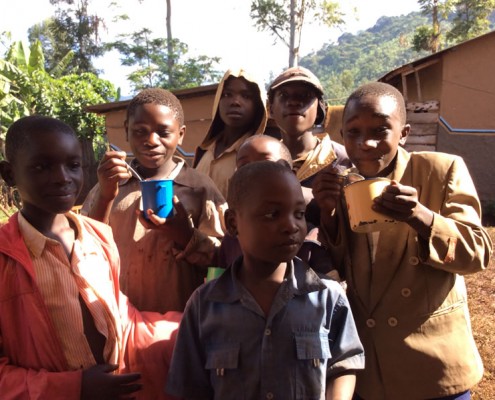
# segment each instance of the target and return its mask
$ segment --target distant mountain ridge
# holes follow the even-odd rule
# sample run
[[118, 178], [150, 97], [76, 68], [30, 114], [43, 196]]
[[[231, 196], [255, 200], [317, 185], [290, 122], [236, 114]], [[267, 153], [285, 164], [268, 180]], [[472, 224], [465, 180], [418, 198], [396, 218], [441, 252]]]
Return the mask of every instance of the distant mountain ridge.
[[[300, 59], [300, 65], [308, 68], [319, 77], [324, 87], [327, 101], [331, 104], [343, 104], [352, 90], [361, 84], [371, 81], [375, 81], [387, 73], [403, 65], [431, 54], [425, 51], [417, 52], [411, 47], [416, 28], [423, 25], [430, 25], [432, 20], [417, 11], [404, 15], [391, 17], [387, 16], [380, 17], [374, 26], [356, 34], [344, 33], [338, 38], [337, 43], [330, 43], [325, 45], [319, 50]], [[495, 29], [495, 11], [490, 15], [491, 29]], [[445, 31], [448, 27], [442, 26]]]
[[428, 19], [419, 12], [413, 12], [406, 15], [389, 17], [385, 16], [378, 19], [374, 26], [356, 34], [345, 33], [339, 37], [337, 43], [326, 44], [319, 50], [300, 59], [300, 65], [309, 68], [320, 78], [325, 90], [326, 97], [331, 104], [342, 104], [353, 89], [363, 83], [376, 80], [388, 72], [402, 65], [430, 54], [426, 52], [417, 52], [412, 49], [412, 38], [417, 27], [428, 24]]

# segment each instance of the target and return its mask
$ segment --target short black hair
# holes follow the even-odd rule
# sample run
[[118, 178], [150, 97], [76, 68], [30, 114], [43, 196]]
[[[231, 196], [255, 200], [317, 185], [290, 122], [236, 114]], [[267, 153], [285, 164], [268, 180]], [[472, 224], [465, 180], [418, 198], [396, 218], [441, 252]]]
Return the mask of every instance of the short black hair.
[[270, 174], [289, 174], [295, 178], [295, 175], [285, 162], [282, 163], [265, 160], [247, 164], [241, 168], [237, 169], [231, 178], [229, 182], [227, 201], [229, 209], [237, 209], [248, 196], [252, 189], [252, 185], [256, 185], [257, 181]]
[[359, 87], [353, 92], [351, 93], [346, 102], [344, 108], [343, 115], [345, 115], [346, 110], [350, 102], [355, 100], [359, 100], [367, 96], [375, 96], [373, 97], [387, 96], [393, 98], [396, 102], [399, 113], [400, 118], [402, 123], [405, 124], [407, 116], [405, 102], [404, 98], [401, 92], [393, 86], [389, 84], [382, 82], [373, 82], [364, 84]]
[[14, 163], [16, 155], [20, 152], [28, 141], [30, 136], [34, 134], [43, 134], [49, 132], [58, 132], [74, 136], [77, 140], [77, 136], [74, 131], [69, 125], [58, 119], [51, 117], [37, 115], [33, 115], [17, 119], [9, 128], [6, 134], [5, 147], [5, 155], [8, 162]]
[[184, 114], [182, 106], [178, 98], [171, 92], [162, 88], [147, 88], [138, 93], [130, 102], [127, 107], [127, 112], [126, 119], [129, 120], [130, 116], [134, 115], [135, 112], [138, 107], [147, 104], [153, 104], [166, 106], [174, 112], [175, 117], [178, 121], [180, 126], [184, 125]]
[[239, 154], [240, 149], [245, 146], [247, 146], [252, 142], [260, 139], [278, 143], [280, 147], [281, 160], [285, 160], [291, 169], [292, 169], [293, 162], [291, 154], [289, 150], [285, 144], [278, 139], [268, 135], [262, 134], [254, 135], [247, 138], [241, 145], [238, 150], [237, 154]]

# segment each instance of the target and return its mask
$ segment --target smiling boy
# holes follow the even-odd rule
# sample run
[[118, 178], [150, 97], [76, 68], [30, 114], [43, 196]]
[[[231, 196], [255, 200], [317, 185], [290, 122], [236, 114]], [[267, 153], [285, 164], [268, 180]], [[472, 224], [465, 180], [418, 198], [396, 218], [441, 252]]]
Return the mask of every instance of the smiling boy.
[[176, 96], [164, 89], [150, 88], [142, 91], [132, 99], [128, 106], [125, 127], [128, 139], [135, 158], [132, 165], [144, 179], [172, 179], [174, 194], [178, 200], [175, 204], [176, 214], [166, 220], [150, 214], [150, 221], [143, 219], [141, 211], [141, 191], [139, 181], [129, 173], [125, 161], [125, 152], [110, 151], [106, 153], [100, 163], [98, 170], [98, 183], [88, 196], [83, 205], [83, 212], [89, 216], [108, 223], [112, 228], [122, 261], [120, 280], [122, 290], [138, 309], [162, 312], [173, 310], [182, 312], [187, 300], [194, 289], [203, 283], [207, 267], [211, 264], [215, 251], [223, 235], [223, 213], [226, 206], [224, 199], [210, 178], [188, 166], [186, 162], [174, 154], [177, 146], [181, 144], [186, 130], [182, 106]]
[[219, 278], [204, 285], [193, 294], [186, 308], [178, 336], [168, 382], [168, 391], [186, 399], [255, 399], [264, 398], [287, 399], [352, 399], [355, 370], [363, 368], [364, 360], [362, 349], [343, 289], [337, 282], [320, 278], [315, 272], [295, 256], [303, 242], [306, 234], [305, 201], [298, 180], [288, 166], [271, 161], [257, 161], [244, 166], [236, 171], [230, 183], [226, 218], [229, 234], [237, 236], [243, 254]]
[[483, 376], [483, 367], [470, 327], [465, 284], [462, 275], [480, 271], [487, 267], [493, 245], [480, 220], [480, 205], [474, 185], [464, 161], [459, 156], [429, 152], [408, 152], [402, 148], [410, 131], [407, 123], [404, 99], [399, 91], [388, 84], [375, 82], [361, 86], [349, 96], [344, 109], [342, 133], [347, 153], [359, 172], [367, 178], [388, 177], [393, 181], [374, 202], [373, 209], [400, 222], [378, 232], [356, 233], [350, 230], [347, 213], [341, 201], [342, 181], [334, 168], [329, 167], [315, 180], [313, 191], [322, 211], [322, 240], [329, 250], [336, 265], [344, 265], [349, 298], [366, 354], [366, 369], [357, 373], [357, 399], [375, 400], [416, 399], [470, 399], [470, 390]]
[[[179, 313], [138, 313], [119, 289], [119, 256], [109, 226], [71, 212], [82, 186], [83, 179], [81, 146], [73, 130], [60, 120], [42, 116], [28, 116], [20, 119], [10, 126], [6, 138], [6, 159], [0, 163], [0, 172], [5, 181], [19, 191], [23, 206], [0, 230], [0, 395], [2, 399], [36, 398], [74, 400], [115, 399], [129, 396], [140, 399], [166, 399], [161, 390], [161, 381], [166, 374], [173, 342], [171, 336], [178, 326]], [[152, 344], [153, 352], [147, 350]]]

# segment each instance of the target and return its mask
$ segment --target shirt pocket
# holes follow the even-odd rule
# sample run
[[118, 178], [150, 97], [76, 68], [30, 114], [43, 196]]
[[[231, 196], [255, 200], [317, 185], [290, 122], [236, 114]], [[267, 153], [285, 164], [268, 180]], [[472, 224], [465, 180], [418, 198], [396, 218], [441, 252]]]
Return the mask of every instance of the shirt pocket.
[[215, 399], [224, 399], [226, 400], [243, 399], [243, 388], [241, 376], [239, 369], [240, 344], [236, 343], [231, 343], [227, 344], [216, 344], [208, 348], [205, 368], [210, 371], [210, 381], [215, 393]]
[[326, 377], [326, 370], [327, 362], [331, 355], [329, 344], [328, 334], [316, 332], [295, 333], [296, 355], [297, 359], [296, 368], [296, 399], [325, 399]]

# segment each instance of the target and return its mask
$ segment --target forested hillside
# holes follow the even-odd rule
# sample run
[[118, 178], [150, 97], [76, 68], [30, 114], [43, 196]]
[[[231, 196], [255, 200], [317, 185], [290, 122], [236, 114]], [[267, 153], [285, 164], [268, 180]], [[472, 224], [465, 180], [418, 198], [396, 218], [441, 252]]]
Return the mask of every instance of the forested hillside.
[[327, 45], [318, 51], [300, 59], [300, 64], [312, 70], [321, 80], [329, 103], [334, 104], [342, 104], [350, 92], [361, 83], [377, 79], [393, 69], [416, 59], [426, 56], [427, 52], [418, 53], [412, 49], [412, 38], [417, 27], [428, 23], [427, 18], [418, 12], [414, 12], [407, 15], [392, 17], [381, 17], [373, 27], [355, 34], [346, 33], [340, 36], [337, 43]]
[[[327, 100], [331, 104], [343, 104], [352, 90], [362, 83], [376, 80], [390, 71], [400, 66], [429, 55], [426, 51], [416, 52], [413, 48], [412, 41], [417, 27], [431, 24], [428, 18], [419, 12], [413, 12], [406, 15], [391, 17], [380, 17], [373, 27], [355, 34], [346, 33], [340, 36], [337, 43], [328, 44], [316, 52], [301, 58], [299, 64], [312, 70], [320, 79], [324, 87]], [[491, 29], [495, 28], [495, 11], [489, 18]], [[446, 21], [443, 29], [447, 31], [451, 21]], [[454, 44], [442, 43], [444, 48]]]

